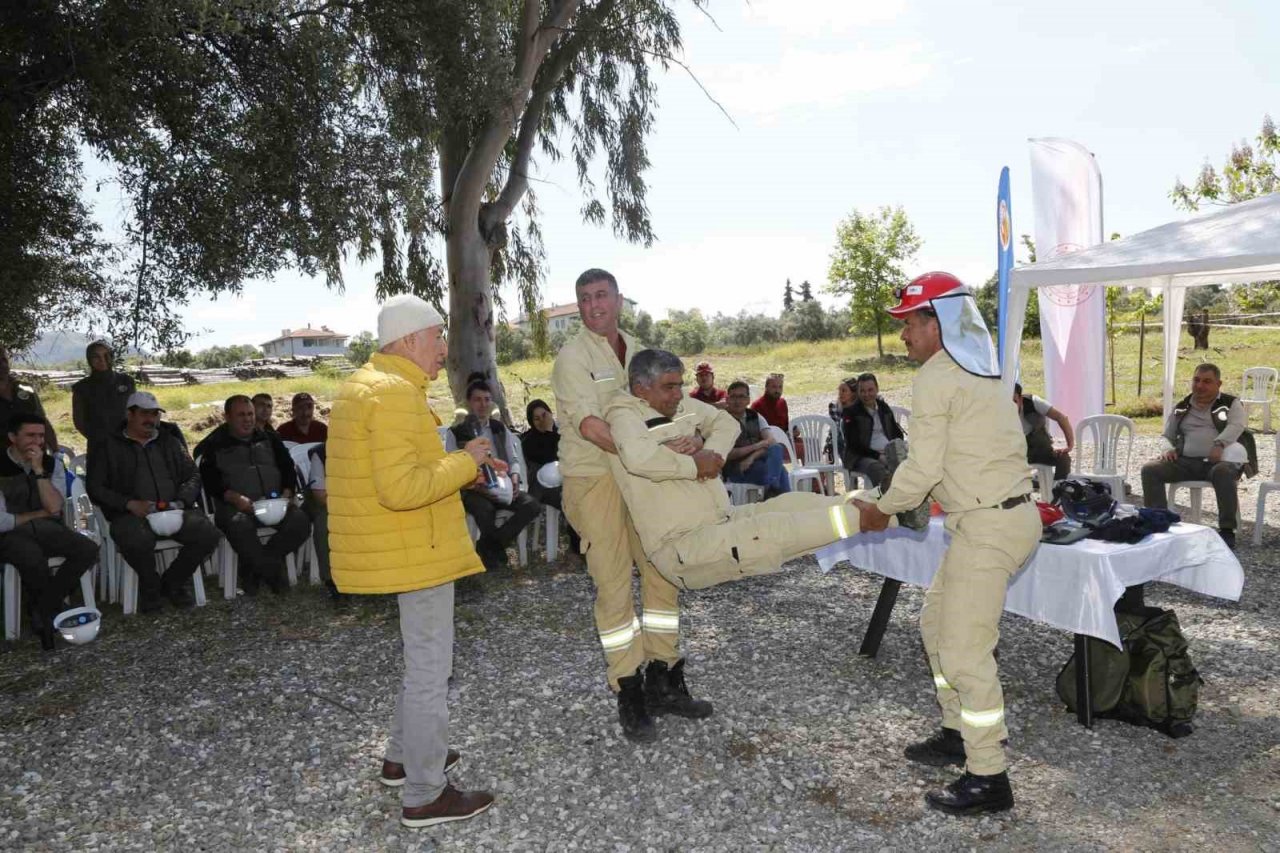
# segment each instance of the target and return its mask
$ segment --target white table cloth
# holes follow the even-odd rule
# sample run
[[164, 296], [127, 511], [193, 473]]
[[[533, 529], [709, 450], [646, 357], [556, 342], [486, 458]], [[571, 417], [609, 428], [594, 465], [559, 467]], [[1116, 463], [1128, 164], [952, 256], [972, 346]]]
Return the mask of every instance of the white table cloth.
[[[1166, 533], [1154, 534], [1134, 545], [1086, 539], [1066, 546], [1041, 544], [1009, 585], [1004, 610], [1068, 631], [1100, 638], [1120, 648], [1122, 644], [1112, 607], [1127, 587], [1154, 580], [1171, 583], [1206, 595], [1233, 600], [1239, 599], [1244, 579], [1240, 563], [1215, 530], [1198, 525], [1178, 523]], [[819, 550], [815, 555], [824, 573], [840, 561], [848, 561], [858, 568], [918, 586], [929, 586], [950, 541], [941, 517], [934, 517], [925, 531], [894, 528], [881, 532], [853, 536]]]

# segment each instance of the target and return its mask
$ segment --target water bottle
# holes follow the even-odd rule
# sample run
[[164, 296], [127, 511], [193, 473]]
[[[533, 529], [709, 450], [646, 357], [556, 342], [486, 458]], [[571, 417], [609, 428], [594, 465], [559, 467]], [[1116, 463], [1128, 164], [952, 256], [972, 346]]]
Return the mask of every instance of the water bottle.
[[485, 478], [486, 487], [492, 489], [497, 488], [499, 484], [499, 479], [493, 467], [486, 463], [480, 466]]

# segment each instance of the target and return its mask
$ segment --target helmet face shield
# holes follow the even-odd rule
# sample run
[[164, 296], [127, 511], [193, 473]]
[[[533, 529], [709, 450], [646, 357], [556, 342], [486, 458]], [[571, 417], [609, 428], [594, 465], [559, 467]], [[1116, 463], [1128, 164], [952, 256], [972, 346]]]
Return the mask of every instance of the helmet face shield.
[[987, 378], [998, 378], [1000, 374], [995, 350], [989, 332], [973, 297], [967, 290], [931, 299], [929, 305], [937, 315], [941, 338], [942, 346], [956, 363], [968, 373]]

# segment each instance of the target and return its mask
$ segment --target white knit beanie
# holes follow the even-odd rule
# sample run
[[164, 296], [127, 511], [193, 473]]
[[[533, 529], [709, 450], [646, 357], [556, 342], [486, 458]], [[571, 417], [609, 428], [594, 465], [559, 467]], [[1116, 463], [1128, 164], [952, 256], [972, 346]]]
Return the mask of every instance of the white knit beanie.
[[415, 295], [403, 294], [389, 298], [381, 307], [378, 317], [378, 330], [379, 346], [384, 347], [393, 342], [415, 332], [444, 324], [444, 320], [436, 309], [426, 301]]

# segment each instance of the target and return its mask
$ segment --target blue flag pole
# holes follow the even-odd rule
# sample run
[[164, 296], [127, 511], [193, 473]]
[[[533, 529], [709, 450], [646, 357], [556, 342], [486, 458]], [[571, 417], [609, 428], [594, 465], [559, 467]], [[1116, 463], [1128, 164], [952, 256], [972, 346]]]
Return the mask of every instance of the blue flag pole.
[[1001, 364], [1004, 358], [1010, 271], [1013, 265], [1012, 226], [1009, 170], [1007, 166], [1002, 168], [1000, 175], [997, 202], [997, 279], [998, 313], [997, 347]]

